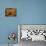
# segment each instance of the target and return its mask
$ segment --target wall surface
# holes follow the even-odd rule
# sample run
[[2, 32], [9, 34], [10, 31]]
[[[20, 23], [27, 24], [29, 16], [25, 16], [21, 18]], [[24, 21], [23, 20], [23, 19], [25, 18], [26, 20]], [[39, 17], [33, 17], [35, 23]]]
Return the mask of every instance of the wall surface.
[[[17, 33], [18, 32], [17, 27], [18, 24], [46, 24], [46, 0], [0, 0], [0, 44], [7, 44], [8, 42], [7, 35], [8, 37], [9, 32], [16, 32]], [[5, 8], [8, 8], [11, 7], [17, 8], [17, 16], [15, 17], [5, 17]], [[16, 42], [17, 42], [17, 41], [16, 40]]]

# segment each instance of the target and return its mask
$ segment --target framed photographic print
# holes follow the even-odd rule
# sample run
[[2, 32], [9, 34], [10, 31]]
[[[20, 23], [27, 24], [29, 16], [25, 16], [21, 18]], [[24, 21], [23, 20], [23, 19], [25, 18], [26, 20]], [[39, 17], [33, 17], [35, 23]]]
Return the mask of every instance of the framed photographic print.
[[5, 11], [5, 16], [16, 16], [16, 8], [6, 8]]

